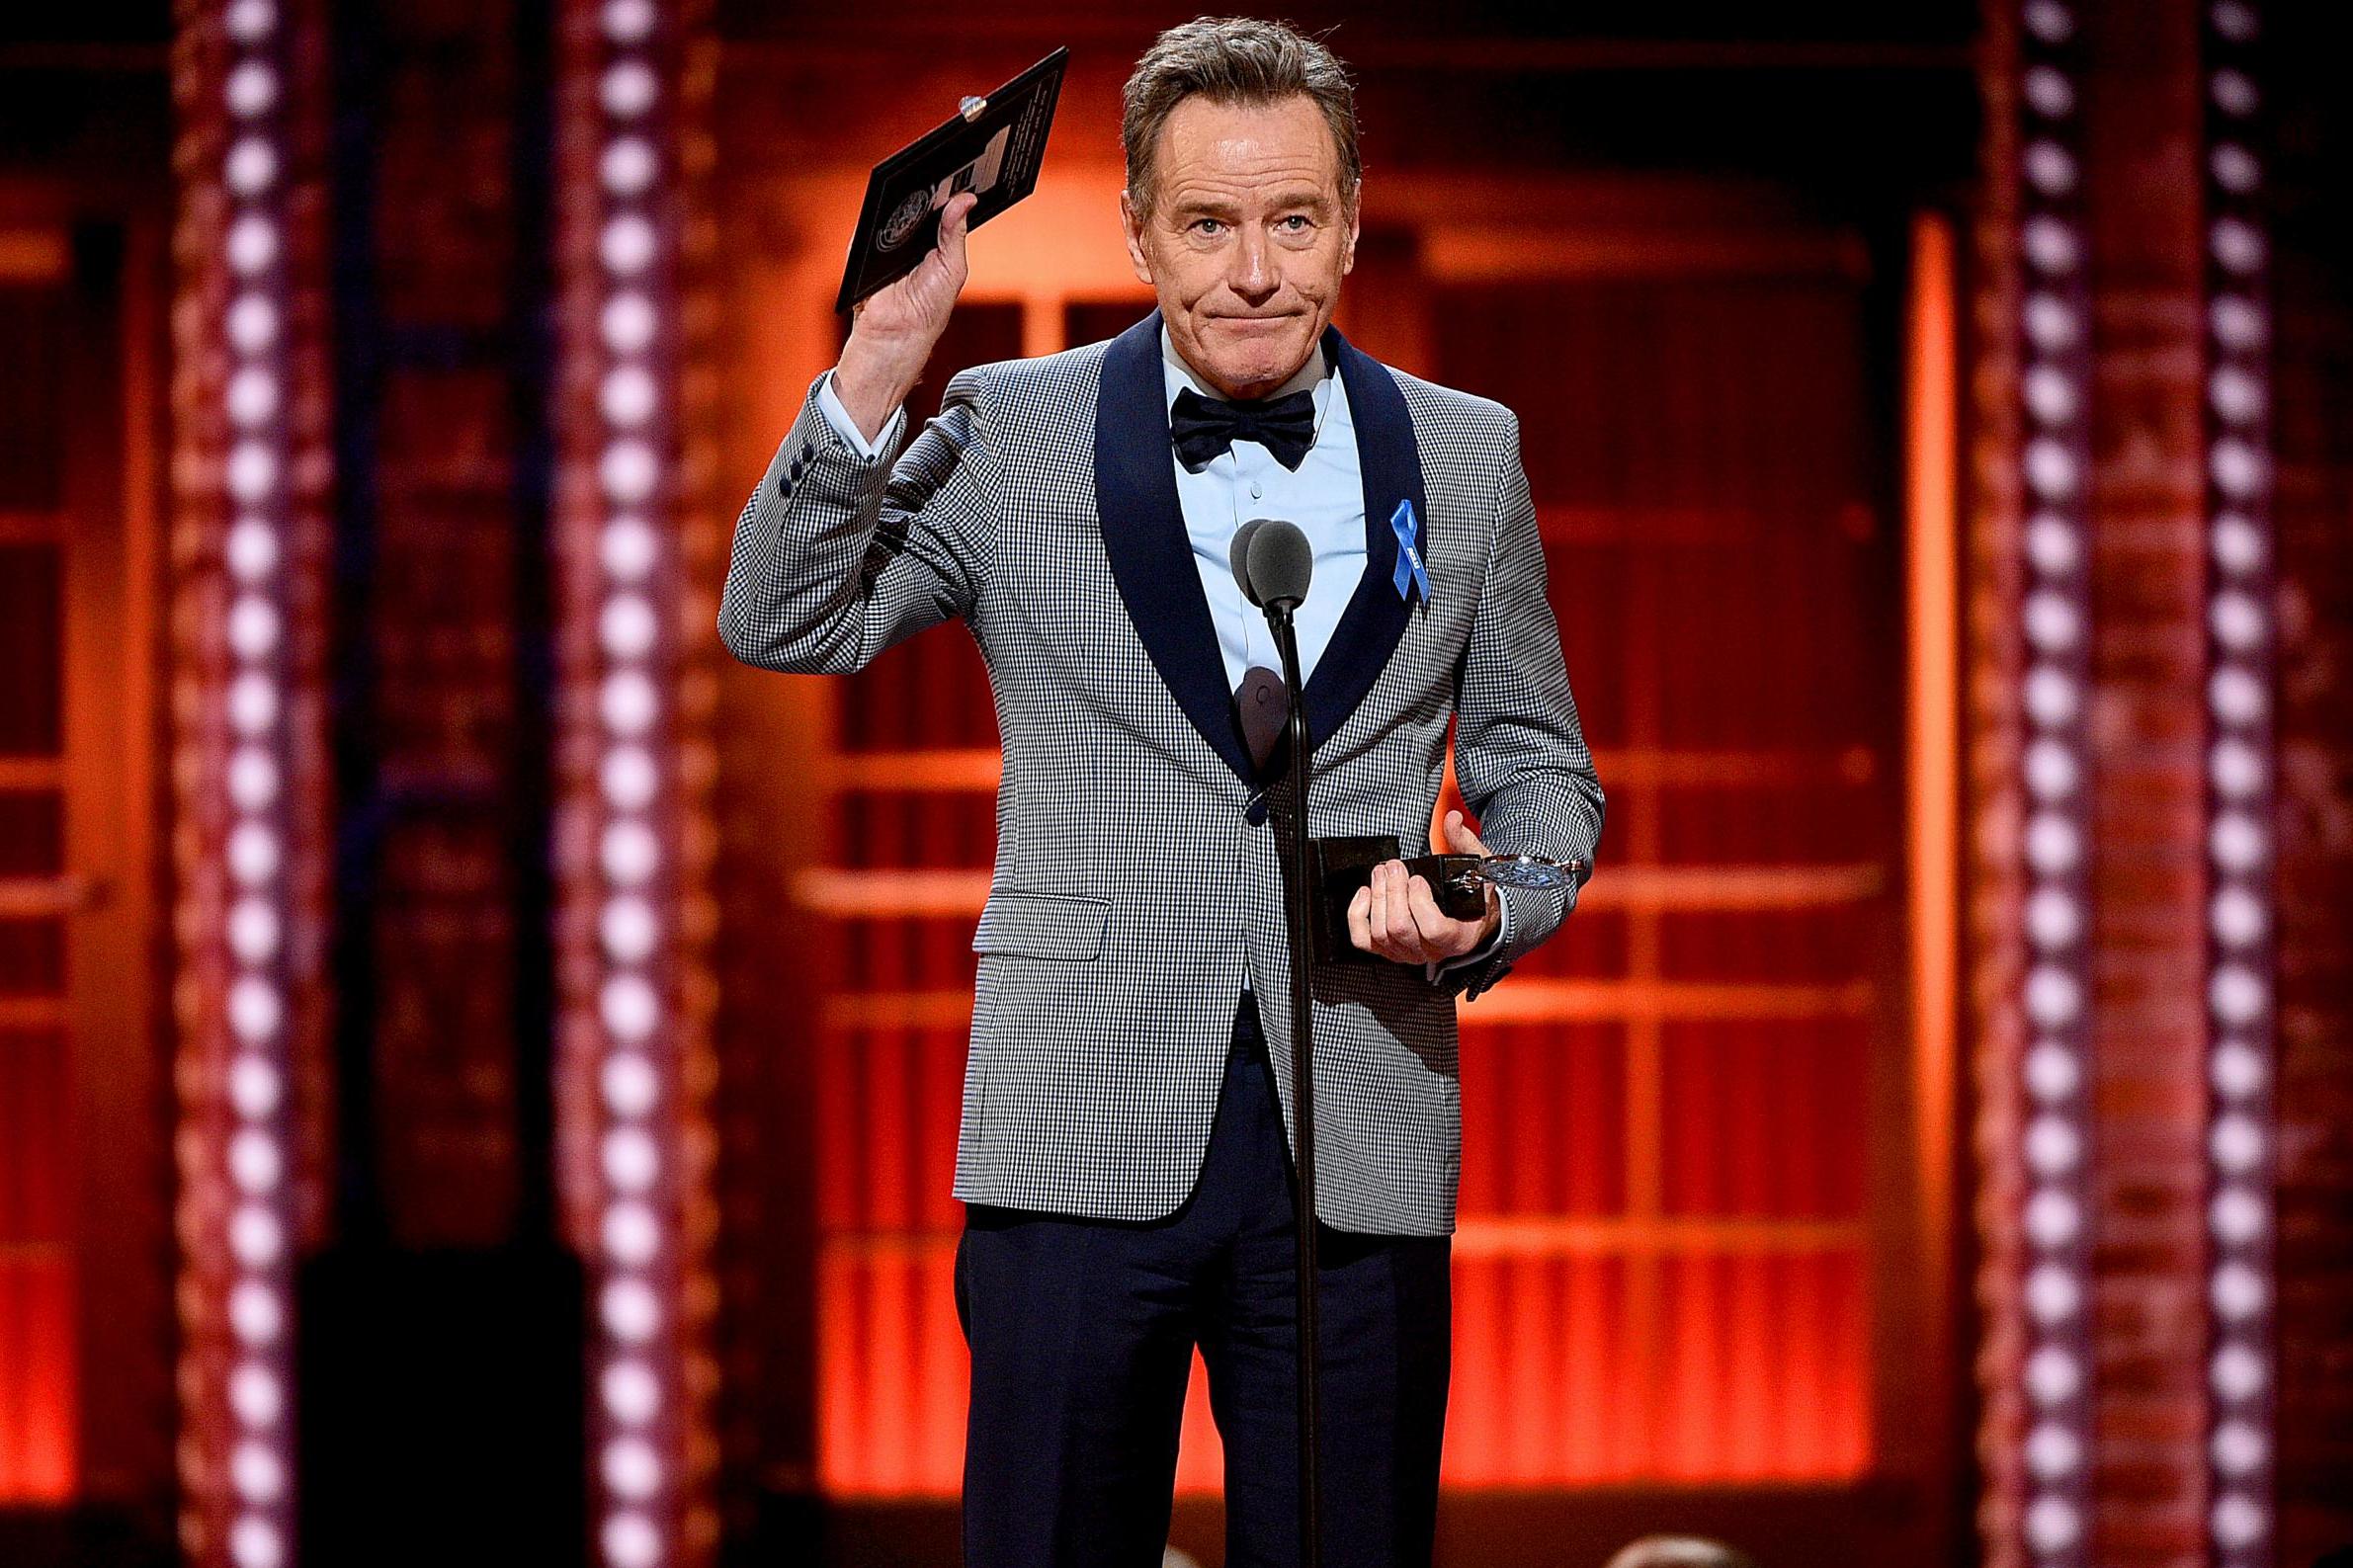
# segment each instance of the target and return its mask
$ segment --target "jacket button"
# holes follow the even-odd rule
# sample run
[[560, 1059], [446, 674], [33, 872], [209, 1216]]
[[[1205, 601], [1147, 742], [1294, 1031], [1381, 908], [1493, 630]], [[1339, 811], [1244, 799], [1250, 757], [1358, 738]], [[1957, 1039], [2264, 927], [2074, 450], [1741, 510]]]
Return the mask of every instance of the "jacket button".
[[1264, 792], [1253, 792], [1245, 806], [1245, 819], [1252, 826], [1264, 825], [1268, 818], [1268, 802]]

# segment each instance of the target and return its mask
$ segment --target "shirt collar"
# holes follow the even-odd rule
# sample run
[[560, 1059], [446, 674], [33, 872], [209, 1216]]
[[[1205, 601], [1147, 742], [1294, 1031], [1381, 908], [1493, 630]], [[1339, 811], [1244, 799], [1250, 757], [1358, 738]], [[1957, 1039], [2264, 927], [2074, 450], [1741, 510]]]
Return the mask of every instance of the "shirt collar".
[[[1223, 396], [1200, 378], [1175, 348], [1165, 320], [1159, 332], [1164, 370], [1164, 400], [1172, 409], [1179, 392], [1189, 388], [1205, 398], [1224, 400]], [[1328, 400], [1332, 378], [1326, 347], [1319, 343], [1316, 349], [1288, 380], [1266, 396], [1270, 399], [1312, 387], [1315, 410], [1320, 417]]]

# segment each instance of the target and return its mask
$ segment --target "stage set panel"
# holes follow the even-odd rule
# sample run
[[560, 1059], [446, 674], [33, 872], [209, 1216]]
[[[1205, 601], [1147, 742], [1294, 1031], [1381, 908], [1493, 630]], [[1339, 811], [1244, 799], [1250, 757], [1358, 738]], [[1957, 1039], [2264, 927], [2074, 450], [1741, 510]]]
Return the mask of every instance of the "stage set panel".
[[159, 916], [153, 824], [157, 529], [149, 408], [159, 391], [156, 236], [132, 226], [67, 222], [20, 191], [0, 225], [0, 1518], [32, 1518], [82, 1499], [116, 1504], [170, 1464], [169, 1287], [154, 1267], [170, 1246], [165, 1094], [154, 1028], [161, 995], [151, 925]]
[[68, 1087], [70, 1056], [65, 969], [70, 906], [65, 854], [64, 646], [67, 536], [61, 468], [62, 413], [44, 392], [62, 368], [65, 293], [57, 281], [33, 278], [0, 280], [0, 337], [11, 362], [32, 373], [8, 376], [0, 427], [10, 433], [0, 462], [0, 660], [12, 674], [0, 686], [0, 1505], [58, 1501], [72, 1495], [77, 1482], [74, 1368], [77, 1279]]

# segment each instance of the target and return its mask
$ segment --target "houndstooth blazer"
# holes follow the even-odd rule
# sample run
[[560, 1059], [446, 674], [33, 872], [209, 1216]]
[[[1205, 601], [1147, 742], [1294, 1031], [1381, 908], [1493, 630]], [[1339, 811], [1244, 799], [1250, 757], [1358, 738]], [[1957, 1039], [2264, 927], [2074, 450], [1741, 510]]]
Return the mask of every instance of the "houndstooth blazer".
[[[848, 673], [933, 623], [961, 617], [989, 668], [1003, 749], [995, 870], [972, 946], [979, 955], [954, 1193], [965, 1200], [1128, 1221], [1163, 1217], [1185, 1201], [1204, 1158], [1241, 991], [1254, 989], [1289, 1119], [1290, 971], [1278, 830], [1286, 820], [1279, 779], [1260, 780], [1246, 750], [1177, 500], [1155, 313], [1111, 342], [961, 371], [901, 457], [860, 458], [808, 398], [738, 521], [718, 622], [725, 645], [746, 663], [789, 672]], [[1392, 833], [1411, 851], [1427, 840], [1453, 720], [1459, 781], [1492, 850], [1590, 860], [1605, 805], [1567, 681], [1515, 417], [1503, 406], [1383, 367], [1328, 331], [1354, 412], [1365, 492], [1368, 557], [1361, 584], [1307, 683], [1314, 835]], [[1456, 993], [1478, 994], [1559, 925], [1576, 894], [1509, 890], [1509, 941], [1487, 960], [1440, 975], [1390, 962], [1318, 964], [1313, 975], [1319, 1215], [1347, 1231], [1431, 1235], [1452, 1232], [1461, 1159]], [[1429, 598], [1399, 596], [1391, 515], [1404, 498], [1423, 521]]]

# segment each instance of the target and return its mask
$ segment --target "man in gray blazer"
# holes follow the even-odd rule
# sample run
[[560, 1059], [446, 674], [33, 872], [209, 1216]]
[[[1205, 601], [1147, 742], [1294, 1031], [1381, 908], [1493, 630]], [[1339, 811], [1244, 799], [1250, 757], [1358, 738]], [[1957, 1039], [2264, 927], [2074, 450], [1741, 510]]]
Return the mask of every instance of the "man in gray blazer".
[[[1287, 936], [1270, 765], [1247, 748], [1234, 694], [1274, 652], [1227, 567], [1234, 529], [1257, 515], [1298, 522], [1316, 549], [1312, 594], [1298, 614], [1314, 765], [1310, 832], [1421, 839], [1434, 812], [1452, 726], [1459, 779], [1482, 832], [1449, 817], [1451, 848], [1590, 860], [1604, 807], [1566, 676], [1513, 413], [1380, 365], [1329, 325], [1357, 242], [1360, 169], [1350, 84], [1327, 49], [1274, 23], [1205, 19], [1162, 34], [1126, 86], [1124, 218], [1133, 261], [1160, 306], [1117, 340], [956, 374], [937, 417], [907, 443], [902, 409], [966, 281], [966, 195], [948, 204], [936, 252], [860, 309], [837, 368], [819, 378], [738, 522], [718, 627], [737, 658], [780, 671], [848, 673], [935, 621], [962, 619], [989, 667], [1004, 749], [995, 874], [973, 943], [979, 956], [955, 1191], [968, 1205], [956, 1281], [973, 1365], [964, 1509], [970, 1564], [1154, 1563], [1164, 1534], [1192, 1349], [1203, 1351], [1227, 1461], [1228, 1563], [1297, 1562]], [[1326, 1560], [1339, 1565], [1429, 1561], [1448, 1362], [1448, 1251], [1461, 1162], [1456, 997], [1477, 995], [1561, 923], [1575, 892], [1509, 889], [1461, 922], [1391, 861], [1349, 908], [1351, 941], [1373, 958], [1313, 966]]]

